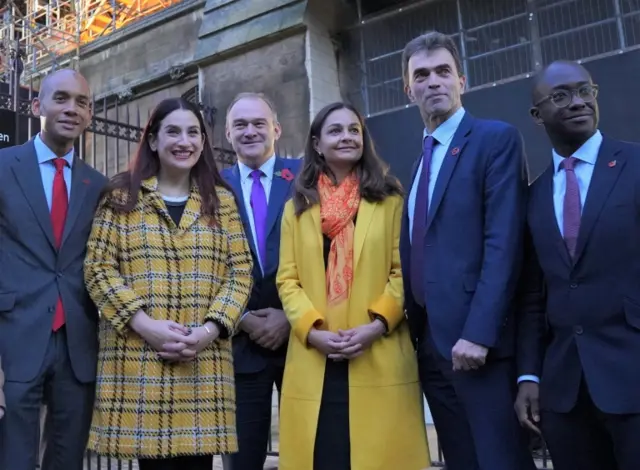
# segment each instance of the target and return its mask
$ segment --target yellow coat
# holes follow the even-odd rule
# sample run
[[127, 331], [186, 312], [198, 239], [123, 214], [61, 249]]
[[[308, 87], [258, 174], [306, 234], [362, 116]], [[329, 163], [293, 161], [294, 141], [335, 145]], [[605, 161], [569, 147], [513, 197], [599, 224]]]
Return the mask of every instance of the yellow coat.
[[[371, 311], [384, 316], [391, 332], [373, 344], [371, 348], [349, 364], [349, 378], [351, 466], [354, 470], [421, 470], [431, 466], [423, 413], [423, 401], [418, 376], [416, 356], [413, 350], [403, 312], [403, 290], [399, 254], [399, 246], [402, 200], [398, 195], [379, 203], [360, 202], [354, 238], [354, 278], [348, 306], [348, 313], [343, 322], [332, 321], [328, 329], [350, 328], [371, 322]], [[310, 208], [297, 218], [291, 201], [285, 205], [282, 226], [280, 261], [277, 283], [284, 310], [292, 326], [285, 370], [280, 413], [280, 470], [313, 470], [313, 452], [322, 392], [326, 357], [305, 342], [311, 327], [318, 319], [323, 319], [326, 311], [326, 281], [319, 205]]]
[[101, 312], [96, 395], [88, 447], [97, 453], [123, 459], [144, 458], [169, 458], [187, 455], [210, 455], [237, 451], [235, 419], [235, 390], [230, 338], [219, 338], [199, 353], [194, 361], [182, 363], [170, 363], [158, 358], [156, 351], [129, 327], [129, 320], [141, 308], [153, 319], [170, 320], [195, 328], [210, 320], [218, 322], [232, 335], [251, 292], [252, 259], [233, 194], [224, 188], [216, 187], [220, 205], [216, 227], [210, 226], [210, 219], [200, 213], [201, 197], [194, 185], [178, 227], [173, 222], [157, 189], [156, 178], [143, 181], [138, 202], [130, 213], [116, 212], [103, 200], [96, 214], [87, 247], [84, 273], [88, 291]]

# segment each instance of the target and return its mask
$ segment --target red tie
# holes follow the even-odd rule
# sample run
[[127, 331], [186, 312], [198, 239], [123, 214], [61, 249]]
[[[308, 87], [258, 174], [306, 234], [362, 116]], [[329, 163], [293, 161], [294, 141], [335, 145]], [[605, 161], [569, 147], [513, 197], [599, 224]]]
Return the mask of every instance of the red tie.
[[[68, 162], [63, 158], [55, 158], [53, 162], [56, 168], [56, 172], [53, 183], [51, 211], [51, 219], [56, 247], [59, 249], [61, 245], [68, 208], [68, 194], [63, 171]], [[59, 296], [56, 306], [53, 323], [53, 332], [58, 330], [65, 324], [65, 316], [61, 298]]]

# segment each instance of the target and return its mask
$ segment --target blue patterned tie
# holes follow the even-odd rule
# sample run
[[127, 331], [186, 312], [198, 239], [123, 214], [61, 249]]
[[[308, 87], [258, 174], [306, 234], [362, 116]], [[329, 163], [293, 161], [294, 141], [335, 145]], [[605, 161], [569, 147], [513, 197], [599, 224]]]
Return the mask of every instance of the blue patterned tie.
[[423, 279], [424, 265], [424, 245], [429, 204], [429, 191], [430, 169], [434, 147], [438, 143], [432, 136], [428, 136], [423, 142], [422, 169], [419, 177], [414, 209], [412, 235], [411, 252], [410, 275], [411, 289], [415, 302], [424, 307]]

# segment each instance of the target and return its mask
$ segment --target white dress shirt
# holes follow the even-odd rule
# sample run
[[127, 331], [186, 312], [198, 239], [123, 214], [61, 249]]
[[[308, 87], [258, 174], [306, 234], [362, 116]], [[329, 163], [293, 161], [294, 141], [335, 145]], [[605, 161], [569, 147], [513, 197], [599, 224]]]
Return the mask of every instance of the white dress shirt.
[[[59, 157], [43, 142], [39, 133], [34, 140], [34, 145], [39, 167], [45, 195], [49, 210], [51, 211], [53, 192], [53, 184], [56, 172], [56, 168], [52, 161]], [[63, 168], [63, 176], [66, 186], [68, 199], [70, 202], [72, 173], [74, 154], [73, 147], [63, 158], [67, 161], [68, 165]]]

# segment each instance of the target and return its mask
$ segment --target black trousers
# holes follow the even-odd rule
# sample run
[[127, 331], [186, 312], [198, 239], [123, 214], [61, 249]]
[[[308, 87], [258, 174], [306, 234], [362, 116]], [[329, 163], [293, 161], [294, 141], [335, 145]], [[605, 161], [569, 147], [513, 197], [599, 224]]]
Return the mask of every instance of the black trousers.
[[273, 388], [275, 384], [279, 392], [281, 391], [284, 367], [270, 364], [261, 371], [254, 373], [236, 373], [235, 377], [236, 395], [236, 421], [239, 452], [224, 457], [225, 470], [262, 470], [265, 462], [271, 426]]
[[314, 449], [314, 470], [351, 470], [350, 453], [349, 402], [348, 361], [337, 362], [327, 359], [323, 389]]
[[139, 459], [139, 470], [211, 470], [213, 465], [213, 455], [207, 456], [184, 456], [167, 459]]
[[554, 469], [560, 470], [637, 470], [640, 466], [640, 414], [616, 415], [605, 413], [598, 409], [592, 400], [585, 381], [583, 379], [575, 407], [569, 413], [559, 413], [543, 410], [541, 414], [541, 425], [543, 434], [552, 458]]

